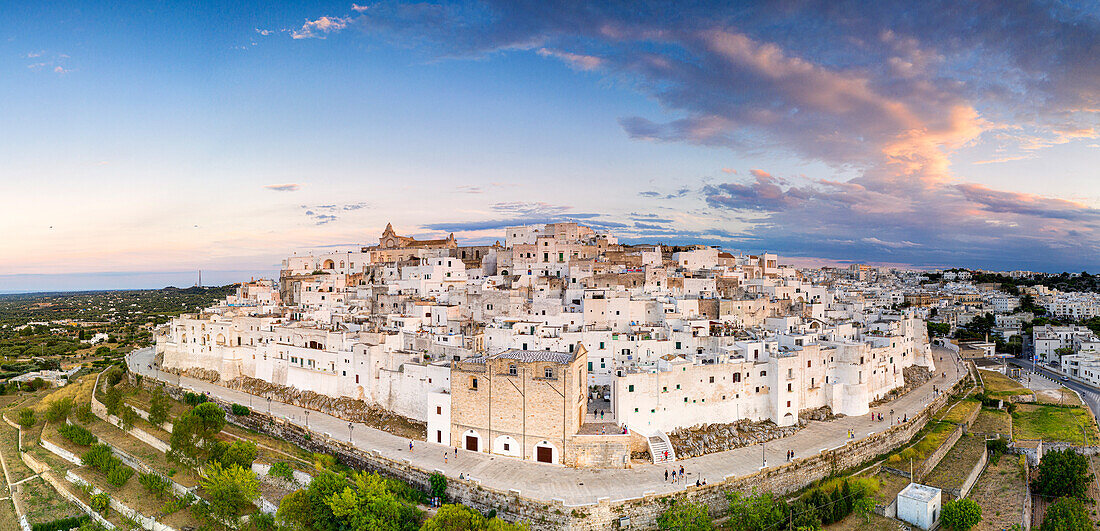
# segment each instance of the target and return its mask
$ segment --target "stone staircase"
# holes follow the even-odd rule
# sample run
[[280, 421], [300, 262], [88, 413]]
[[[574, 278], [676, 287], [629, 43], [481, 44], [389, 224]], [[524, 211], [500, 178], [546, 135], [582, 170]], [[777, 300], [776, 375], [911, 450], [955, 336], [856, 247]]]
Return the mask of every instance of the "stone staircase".
[[[674, 450], [666, 439], [659, 434], [647, 438], [650, 453], [654, 464], [675, 461], [676, 459]], [[668, 458], [665, 457], [666, 451]]]

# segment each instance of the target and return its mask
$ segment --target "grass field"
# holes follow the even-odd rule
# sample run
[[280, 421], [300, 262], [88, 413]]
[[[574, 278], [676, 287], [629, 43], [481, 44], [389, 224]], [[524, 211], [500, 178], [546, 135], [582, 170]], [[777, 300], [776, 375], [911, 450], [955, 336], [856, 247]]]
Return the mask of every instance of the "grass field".
[[1079, 406], [1083, 405], [1077, 394], [1067, 388], [1064, 387], [1059, 389], [1052, 389], [1036, 391], [1036, 395], [1038, 403], [1047, 404]]
[[1014, 380], [1000, 373], [986, 370], [980, 370], [981, 377], [985, 385], [986, 394], [992, 397], [1005, 399], [1010, 396], [1021, 395], [1032, 395], [1031, 391]]
[[1020, 404], [1012, 415], [1014, 439], [1038, 439], [1082, 445], [1091, 445], [1100, 444], [1100, 432], [1087, 411], [1082, 408], [1063, 407], [1044, 405]]
[[958, 402], [941, 416], [939, 420], [947, 422], [958, 423], [963, 423], [975, 411], [981, 407], [981, 402], [976, 399], [965, 399]]
[[998, 433], [1005, 437], [1011, 437], [1011, 417], [1006, 411], [987, 409], [983, 409], [980, 413], [971, 427], [969, 432], [983, 434], [991, 434]]

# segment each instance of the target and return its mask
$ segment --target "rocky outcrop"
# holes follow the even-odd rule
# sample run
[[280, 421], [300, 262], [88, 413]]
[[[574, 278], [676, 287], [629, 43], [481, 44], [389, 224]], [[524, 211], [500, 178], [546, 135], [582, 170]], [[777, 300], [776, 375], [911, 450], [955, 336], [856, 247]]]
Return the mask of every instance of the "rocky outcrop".
[[871, 402], [869, 406], [873, 407], [884, 404], [902, 396], [919, 387], [933, 378], [934, 374], [927, 367], [916, 365], [903, 368], [903, 373], [904, 385], [893, 390], [881, 398]]
[[163, 372], [168, 372], [173, 374], [182, 375], [187, 377], [201, 380], [212, 383], [216, 383], [220, 381], [220, 375], [216, 370], [193, 367], [187, 369], [181, 370], [177, 368], [165, 368]]
[[242, 391], [257, 396], [325, 413], [346, 420], [363, 423], [375, 428], [406, 438], [422, 440], [426, 440], [426, 423], [408, 418], [392, 412], [378, 405], [347, 397], [335, 398], [308, 390], [304, 391], [293, 387], [280, 385], [254, 378], [241, 376], [222, 383], [228, 388]]
[[827, 421], [845, 417], [847, 415], [841, 414], [833, 414], [830, 406], [824, 406], [814, 409], [806, 409], [799, 412], [799, 417], [802, 422], [813, 420], [816, 421]]
[[786, 437], [796, 432], [804, 426], [807, 421], [800, 419], [799, 425], [780, 427], [770, 421], [752, 422], [745, 420], [734, 423], [706, 424], [675, 430], [668, 435], [678, 458], [694, 457], [715, 452], [720, 452]]

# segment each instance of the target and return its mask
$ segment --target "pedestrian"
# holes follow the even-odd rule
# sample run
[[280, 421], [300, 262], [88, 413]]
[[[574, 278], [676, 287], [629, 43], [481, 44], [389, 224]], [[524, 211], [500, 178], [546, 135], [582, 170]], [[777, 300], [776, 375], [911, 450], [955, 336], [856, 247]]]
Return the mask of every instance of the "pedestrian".
[[669, 457], [669, 454], [667, 450], [665, 450], [664, 453], [664, 459], [667, 461]]
[[443, 452], [443, 454], [445, 465], [448, 461], [448, 456], [447, 452]]
[[413, 443], [410, 439], [409, 444], [409, 451], [412, 452], [413, 450]]
[[695, 486], [698, 487], [702, 486], [701, 485], [701, 483], [699, 479], [697, 479]]
[[676, 482], [676, 471], [674, 468], [672, 471], [672, 483], [675, 484]]
[[684, 474], [684, 469], [683, 465], [680, 465], [679, 471], [681, 476], [685, 475]]
[[703, 485], [705, 486], [707, 483], [705, 478], [703, 478], [702, 482], [702, 486]]
[[458, 447], [456, 446], [454, 449], [454, 456], [457, 458]]
[[669, 476], [669, 472], [667, 468], [664, 473], [664, 479], [667, 483]]

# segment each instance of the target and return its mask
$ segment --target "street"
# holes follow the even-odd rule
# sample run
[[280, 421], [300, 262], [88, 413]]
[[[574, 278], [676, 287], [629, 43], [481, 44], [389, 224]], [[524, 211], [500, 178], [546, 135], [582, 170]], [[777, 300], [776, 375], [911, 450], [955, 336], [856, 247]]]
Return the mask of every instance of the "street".
[[[152, 367], [153, 350], [149, 348], [133, 352], [127, 359], [132, 372], [178, 384], [197, 392], [208, 393], [230, 402], [249, 404], [253, 399], [256, 411], [270, 413], [294, 423], [341, 440], [349, 440], [361, 450], [373, 450], [398, 461], [405, 459], [425, 470], [442, 470], [447, 476], [456, 477], [460, 474], [478, 480], [483, 485], [504, 491], [514, 489], [529, 497], [546, 501], [560, 499], [570, 505], [590, 504], [605, 496], [615, 500], [638, 497], [646, 493], [669, 493], [684, 489], [698, 479], [713, 483], [722, 481], [726, 476], [744, 476], [758, 471], [761, 466], [761, 444], [676, 461], [675, 465], [684, 467], [688, 480], [673, 484], [664, 480], [665, 465], [637, 464], [628, 469], [578, 469], [459, 449], [457, 458], [452, 447], [417, 440], [411, 452], [408, 440], [358, 423], [349, 431], [348, 421], [325, 414], [282, 403], [263, 400], [245, 393], [200, 380], [163, 373]], [[766, 443], [763, 450], [768, 464], [784, 463], [787, 450], [794, 450], [796, 458], [817, 454], [822, 450], [839, 447], [890, 427], [890, 422], [872, 422], [867, 414], [821, 422], [813, 421], [793, 435]], [[957, 382], [964, 368], [951, 351], [933, 346], [933, 357], [942, 358], [932, 379], [902, 397], [870, 409], [888, 418], [892, 410], [895, 417], [914, 418], [933, 398], [933, 388], [948, 389]], [[848, 439], [848, 429], [853, 431], [855, 439]]]

